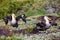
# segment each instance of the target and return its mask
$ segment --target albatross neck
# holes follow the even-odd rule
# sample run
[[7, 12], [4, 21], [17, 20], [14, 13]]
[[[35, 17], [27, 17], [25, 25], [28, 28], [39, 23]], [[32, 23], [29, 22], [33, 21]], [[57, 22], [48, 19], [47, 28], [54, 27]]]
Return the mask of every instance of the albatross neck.
[[14, 16], [16, 15], [12, 14], [12, 20], [15, 20], [15, 17]]
[[49, 23], [48, 17], [46, 15], [44, 18], [47, 24], [48, 23]]

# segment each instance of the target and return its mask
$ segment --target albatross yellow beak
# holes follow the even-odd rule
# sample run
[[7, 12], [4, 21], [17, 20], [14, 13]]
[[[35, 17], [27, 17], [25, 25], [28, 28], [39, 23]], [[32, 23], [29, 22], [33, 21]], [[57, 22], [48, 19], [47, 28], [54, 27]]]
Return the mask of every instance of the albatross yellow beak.
[[51, 20], [51, 18], [48, 18], [48, 20]]

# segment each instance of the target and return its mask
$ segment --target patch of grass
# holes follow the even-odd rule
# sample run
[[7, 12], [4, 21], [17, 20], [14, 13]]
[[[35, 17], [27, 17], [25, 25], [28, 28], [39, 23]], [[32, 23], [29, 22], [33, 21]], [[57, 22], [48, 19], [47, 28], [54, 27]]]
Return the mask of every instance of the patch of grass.
[[42, 9], [43, 10], [29, 10], [26, 12], [25, 13], [27, 17], [29, 16], [40, 15], [45, 15], [47, 12], [46, 11]]
[[[13, 34], [13, 36], [12, 37], [4, 37], [4, 36], [0, 37], [1, 40], [45, 40], [46, 39], [46, 40], [49, 40], [55, 37], [60, 37], [60, 31], [59, 31], [60, 29], [58, 29], [58, 28], [60, 24], [58, 26], [53, 26], [49, 28], [48, 30], [46, 30], [46, 32], [51, 31], [49, 34], [46, 34], [46, 33], [41, 33], [41, 34], [33, 34], [33, 35], [27, 36], [27, 35], [23, 35], [22, 33], [21, 34]], [[26, 24], [22, 21], [17, 22], [19, 23], [19, 27], [17, 28], [19, 31], [21, 29], [29, 28], [27, 29], [27, 33], [30, 33], [32, 31], [32, 29], [29, 29], [35, 27], [35, 23], [39, 22], [36, 19], [32, 19], [33, 20], [27, 21], [27, 23]], [[17, 29], [11, 26], [10, 26], [10, 22], [9, 25], [6, 26], [13, 30], [13, 29], [16, 30]], [[3, 25], [3, 22], [2, 21], [0, 21], [0, 25]], [[60, 21], [57, 22], [58, 24]], [[37, 14], [34, 14], [34, 15], [37, 15]], [[32, 18], [32, 17], [29, 17]], [[31, 16], [32, 16], [32, 15]], [[36, 17], [35, 18], [36, 18]], [[52, 33], [51, 33], [52, 32]]]

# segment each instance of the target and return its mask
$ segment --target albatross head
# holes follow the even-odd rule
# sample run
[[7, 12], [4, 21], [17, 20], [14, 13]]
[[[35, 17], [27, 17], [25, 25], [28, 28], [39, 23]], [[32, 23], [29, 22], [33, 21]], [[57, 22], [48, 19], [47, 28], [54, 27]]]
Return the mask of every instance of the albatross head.
[[46, 25], [47, 28], [51, 26], [50, 22], [48, 21], [52, 19], [48, 18], [50, 17], [44, 16], [44, 18], [46, 22], [45, 21]]
[[15, 14], [13, 12], [12, 17], [15, 18], [16, 18]]
[[52, 19], [46, 16], [44, 16], [44, 18], [47, 22], [48, 21]]

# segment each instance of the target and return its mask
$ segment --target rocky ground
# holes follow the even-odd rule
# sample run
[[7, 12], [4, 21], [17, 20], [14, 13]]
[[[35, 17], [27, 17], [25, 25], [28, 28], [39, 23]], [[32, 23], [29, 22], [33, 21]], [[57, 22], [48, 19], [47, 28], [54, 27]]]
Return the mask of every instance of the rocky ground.
[[0, 39], [2, 40], [6, 40], [4, 39], [8, 40], [12, 40], [10, 39], [15, 40], [60, 40], [60, 21], [57, 20], [56, 22], [58, 23], [58, 26], [52, 26], [48, 29], [46, 31], [42, 31], [35, 33], [37, 34], [32, 33], [34, 32], [30, 33], [35, 26], [36, 28], [36, 23], [40, 21], [36, 19], [38, 18], [36, 17], [39, 17], [39, 15], [37, 16], [32, 16], [27, 18], [27, 23], [26, 24], [21, 20], [17, 23], [19, 23], [19, 27], [18, 28], [14, 28], [10, 25], [10, 21], [8, 24], [9, 25], [4, 25], [4, 23], [2, 19], [0, 22], [1, 22], [0, 25]]

